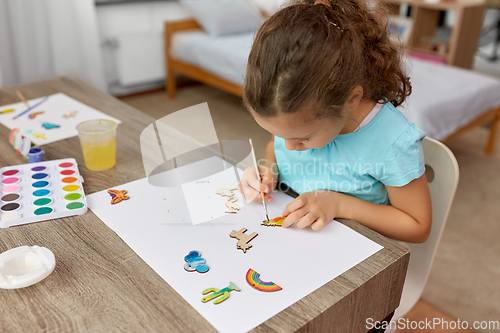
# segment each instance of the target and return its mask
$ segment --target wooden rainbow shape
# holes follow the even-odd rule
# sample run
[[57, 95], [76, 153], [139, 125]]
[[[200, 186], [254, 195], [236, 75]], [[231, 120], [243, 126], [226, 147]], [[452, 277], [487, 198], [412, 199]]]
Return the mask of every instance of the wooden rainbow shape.
[[282, 290], [282, 288], [274, 283], [272, 282], [265, 282], [259, 279], [260, 274], [251, 269], [249, 269], [246, 274], [246, 279], [249, 285], [253, 287], [254, 289], [265, 292], [272, 292]]

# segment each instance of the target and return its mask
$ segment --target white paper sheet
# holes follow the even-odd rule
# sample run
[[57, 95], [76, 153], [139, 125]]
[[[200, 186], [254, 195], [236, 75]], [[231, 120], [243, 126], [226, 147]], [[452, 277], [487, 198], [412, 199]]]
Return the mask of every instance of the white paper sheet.
[[[318, 233], [309, 229], [269, 227], [260, 226], [265, 216], [261, 202], [250, 202], [236, 214], [227, 214], [193, 226], [189, 217], [188, 208], [181, 188], [156, 187], [149, 184], [146, 178], [116, 187], [114, 189], [127, 190], [130, 199], [114, 205], [110, 205], [110, 196], [105, 190], [87, 196], [88, 205], [102, 221], [113, 230], [175, 290], [220, 332], [246, 332], [257, 326], [378, 251], [383, 247], [334, 220]], [[202, 291], [207, 288], [225, 289], [232, 281], [241, 291], [231, 291], [228, 299], [220, 304], [202, 303]], [[281, 291], [266, 293], [253, 289], [246, 281], [245, 275], [249, 268], [255, 270], [263, 281], [271, 281], [282, 287]], [[184, 257], [192, 250], [198, 250], [211, 269], [206, 273], [184, 271]], [[259, 233], [250, 243], [252, 247], [244, 253], [236, 248], [237, 239], [229, 237], [230, 231], [247, 228], [246, 234]], [[273, 202], [268, 204], [270, 218], [279, 217], [292, 198], [282, 193], [275, 193]], [[210, 204], [217, 206], [223, 204], [214, 192], [200, 204], [200, 210]], [[208, 178], [210, 182], [220, 181], [221, 175]], [[201, 168], [206, 161], [199, 161], [195, 165]], [[206, 183], [190, 184], [190, 186], [199, 185], [201, 189]]]
[[[183, 193], [189, 213], [192, 224], [198, 224], [206, 222], [212, 219], [224, 216], [229, 209], [226, 205], [229, 197], [218, 195], [216, 192], [221, 189], [230, 189], [237, 188], [239, 183], [233, 168], [230, 168], [209, 177], [207, 177], [181, 185]], [[242, 195], [237, 189], [232, 191], [234, 197], [238, 200], [234, 202], [240, 209], [246, 204]], [[240, 177], [243, 175], [241, 171]]]
[[[26, 105], [21, 102], [13, 104], [0, 106], [0, 111], [10, 109], [15, 109], [14, 112], [0, 114], [0, 123], [10, 129], [19, 128], [23, 136], [29, 138], [34, 143], [39, 146], [79, 135], [75, 127], [81, 122], [93, 119], [108, 119], [120, 123], [121, 121], [104, 113], [82, 103], [62, 93], [58, 93], [51, 96], [41, 104], [16, 119], [13, 118], [27, 109]], [[59, 128], [46, 129], [42, 125], [43, 122], [59, 125]], [[69, 118], [64, 118], [63, 115], [71, 111], [77, 111], [76, 116]], [[28, 101], [29, 105], [33, 106], [43, 99], [43, 98], [33, 99]], [[36, 116], [33, 120], [29, 118], [30, 114], [42, 111], [45, 113]]]

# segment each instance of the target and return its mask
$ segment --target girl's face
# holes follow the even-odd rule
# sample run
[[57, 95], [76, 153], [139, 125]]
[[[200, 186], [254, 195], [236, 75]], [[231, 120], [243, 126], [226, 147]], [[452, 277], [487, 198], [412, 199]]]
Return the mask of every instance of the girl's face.
[[287, 149], [289, 150], [302, 151], [310, 149], [316, 149], [324, 147], [333, 140], [341, 131], [346, 123], [346, 119], [334, 118], [330, 118], [316, 119], [312, 110], [306, 110], [289, 114], [281, 114], [271, 117], [261, 117], [254, 111], [250, 109], [250, 112], [258, 124], [273, 135], [283, 138]]

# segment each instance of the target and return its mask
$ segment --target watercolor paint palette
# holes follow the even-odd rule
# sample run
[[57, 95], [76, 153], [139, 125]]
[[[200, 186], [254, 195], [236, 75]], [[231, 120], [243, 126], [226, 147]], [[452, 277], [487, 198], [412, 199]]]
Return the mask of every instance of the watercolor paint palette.
[[64, 159], [6, 167], [0, 169], [0, 228], [7, 228], [12, 226], [42, 221], [74, 215], [81, 215], [86, 213], [88, 208], [82, 184], [84, 179], [79, 173], [78, 166], [74, 158]]

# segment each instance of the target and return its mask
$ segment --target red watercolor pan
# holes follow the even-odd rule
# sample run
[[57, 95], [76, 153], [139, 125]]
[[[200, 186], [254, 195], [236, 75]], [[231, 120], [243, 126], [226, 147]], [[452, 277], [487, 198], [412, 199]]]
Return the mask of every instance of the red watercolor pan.
[[70, 169], [67, 169], [60, 172], [61, 175], [66, 175], [66, 176], [75, 174], [75, 171]]
[[19, 171], [20, 170], [13, 169], [11, 170], [9, 170], [2, 173], [3, 176], [11, 176], [16, 175]]

